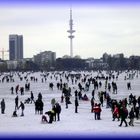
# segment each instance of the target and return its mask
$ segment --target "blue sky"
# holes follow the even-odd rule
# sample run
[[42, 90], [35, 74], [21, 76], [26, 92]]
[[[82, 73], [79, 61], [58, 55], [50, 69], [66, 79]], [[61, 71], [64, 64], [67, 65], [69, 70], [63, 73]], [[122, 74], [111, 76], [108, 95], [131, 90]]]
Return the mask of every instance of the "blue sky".
[[22, 1], [11, 0], [7, 1], [0, 1], [0, 49], [5, 48], [5, 50], [8, 50], [8, 38], [9, 34], [22, 34], [24, 38], [24, 57], [31, 57], [37, 53], [47, 50], [51, 50], [56, 52], [57, 57], [61, 57], [66, 54], [70, 53], [70, 48], [67, 30], [69, 29], [69, 9], [71, 5], [73, 10], [74, 29], [76, 30], [75, 37], [73, 41], [74, 55], [79, 55], [83, 58], [93, 57], [96, 58], [100, 58], [104, 52], [111, 54], [119, 53], [123, 52], [125, 56], [136, 55], [140, 55], [140, 6], [139, 1], [125, 1], [127, 0], [119, 1], [111, 1], [107, 0], [103, 1], [73, 1], [47, 1], [43, 0], [39, 1], [32, 0], [26, 1]]

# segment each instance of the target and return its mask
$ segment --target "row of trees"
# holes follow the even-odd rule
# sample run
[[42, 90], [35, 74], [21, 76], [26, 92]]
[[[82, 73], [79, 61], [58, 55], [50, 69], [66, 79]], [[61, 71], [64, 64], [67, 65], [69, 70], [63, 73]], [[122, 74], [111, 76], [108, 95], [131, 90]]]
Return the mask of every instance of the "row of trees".
[[138, 69], [136, 70], [140, 69], [140, 57], [131, 56], [130, 58], [123, 58], [125, 57], [116, 58], [109, 56], [107, 60], [107, 63], [109, 67], [108, 69], [117, 70], [133, 69]]
[[[15, 68], [14, 64], [9, 68], [6, 62], [6, 61], [1, 62], [0, 65], [0, 71], [17, 70], [27, 71], [30, 70], [36, 71], [41, 70], [86, 70], [91, 69], [86, 62], [86, 60], [84, 59], [76, 58], [78, 59], [72, 58], [59, 58], [57, 59], [56, 59], [55, 63], [52, 64], [48, 62], [44, 62], [40, 64], [37, 64], [30, 60], [30, 61], [18, 62], [17, 66]], [[140, 57], [132, 56], [129, 58], [125, 58], [122, 56], [118, 58], [113, 57], [109, 56], [107, 59], [103, 59], [103, 63], [105, 63], [109, 66], [105, 69], [110, 70], [122, 70], [131, 69], [135, 69], [139, 70], [140, 68]], [[93, 68], [97, 70], [99, 69], [103, 69], [105, 68], [100, 66], [100, 67]]]
[[64, 58], [59, 58], [57, 59], [56, 60], [54, 64], [53, 62], [53, 64], [48, 61], [43, 61], [45, 62], [39, 63], [39, 64], [32, 61], [31, 60], [22, 62], [23, 61], [19, 61], [17, 64], [13, 64], [11, 63], [9, 67], [7, 63], [5, 62], [7, 61], [3, 61], [0, 65], [0, 71], [16, 70], [21, 71], [27, 71], [31, 70], [35, 71], [44, 70], [82, 70], [80, 69], [84, 70], [86, 67], [86, 65], [85, 60], [78, 58], [77, 59], [73, 58], [68, 58], [62, 59]]

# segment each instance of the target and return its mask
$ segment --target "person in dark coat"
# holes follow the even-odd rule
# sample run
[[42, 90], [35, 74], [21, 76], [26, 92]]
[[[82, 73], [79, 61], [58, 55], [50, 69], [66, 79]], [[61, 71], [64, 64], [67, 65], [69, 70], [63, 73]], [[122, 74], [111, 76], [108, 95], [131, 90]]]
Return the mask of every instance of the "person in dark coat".
[[101, 91], [100, 102], [103, 108], [103, 93]]
[[14, 90], [13, 86], [12, 88], [11, 86], [11, 94], [14, 94], [13, 90], [14, 92]]
[[54, 112], [53, 117], [53, 121], [56, 121], [56, 108], [55, 104], [52, 108], [53, 112]]
[[41, 100], [42, 100], [42, 94], [40, 92], [38, 95], [38, 99]]
[[22, 116], [24, 116], [24, 111], [25, 107], [23, 103], [21, 101], [20, 103], [20, 107], [19, 105], [18, 109], [21, 108], [21, 112], [22, 110], [21, 115]]
[[54, 86], [53, 84], [54, 83], [50, 83], [49, 86], [52, 91]]
[[17, 111], [15, 110], [12, 115], [12, 117], [17, 117]]
[[44, 113], [47, 114], [49, 117], [49, 123], [52, 123], [53, 122], [54, 112], [53, 110], [49, 111]]
[[31, 98], [30, 102], [31, 104], [33, 100], [34, 103], [34, 96], [32, 91], [31, 90], [31, 95], [30, 100]]
[[92, 96], [94, 99], [95, 92], [94, 88], [92, 91]]
[[129, 104], [130, 106], [133, 100], [133, 97], [132, 92], [129, 96]]
[[125, 97], [124, 102], [125, 107], [127, 107], [128, 103], [127, 98], [126, 99]]
[[39, 103], [37, 99], [35, 102], [35, 114], [39, 114]]
[[62, 93], [61, 98], [61, 103], [65, 102], [64, 101], [64, 97]]
[[18, 94], [19, 86], [18, 84], [15, 88], [16, 94]]
[[111, 86], [109, 82], [108, 84], [108, 90], [110, 93], [111, 90]]
[[79, 100], [83, 99], [82, 98], [82, 94], [80, 90], [78, 93]]
[[127, 108], [123, 105], [120, 109], [120, 114], [121, 122], [119, 126], [121, 127], [123, 122], [125, 123], [125, 127], [127, 127], [128, 126], [126, 121], [127, 115], [128, 117], [128, 112]]
[[91, 112], [93, 113], [94, 101], [94, 97], [92, 95], [91, 102]]
[[24, 87], [21, 87], [20, 89], [21, 95], [24, 95]]
[[134, 112], [134, 108], [132, 107], [130, 112], [129, 113], [129, 117], [130, 121], [129, 124], [130, 126], [134, 126], [134, 116], [135, 118]]
[[40, 114], [43, 114], [43, 110], [44, 104], [42, 100], [38, 100], [38, 106]]
[[111, 99], [109, 95], [110, 94], [107, 94], [106, 99], [106, 108], [112, 107], [111, 106]]
[[4, 99], [2, 99], [1, 104], [1, 113], [4, 114], [5, 112], [5, 103]]
[[60, 121], [60, 119], [61, 107], [59, 103], [57, 103], [55, 104], [56, 108], [57, 121]]
[[77, 97], [75, 99], [75, 113], [78, 113], [78, 107], [79, 105]]
[[137, 121], [139, 118], [139, 107], [137, 105], [134, 109], [135, 114]]
[[133, 101], [132, 101], [134, 109], [135, 109], [137, 102], [136, 96], [133, 96]]
[[73, 93], [75, 93], [75, 97], [79, 96], [78, 95], [78, 91], [77, 90]]
[[15, 101], [15, 110], [19, 109], [18, 108], [18, 100], [19, 100], [18, 96], [16, 96]]
[[66, 109], [68, 109], [69, 97], [66, 95], [65, 97]]
[[130, 90], [131, 90], [131, 83], [129, 81], [127, 84], [127, 89]]
[[139, 108], [140, 111], [140, 95], [137, 100]]

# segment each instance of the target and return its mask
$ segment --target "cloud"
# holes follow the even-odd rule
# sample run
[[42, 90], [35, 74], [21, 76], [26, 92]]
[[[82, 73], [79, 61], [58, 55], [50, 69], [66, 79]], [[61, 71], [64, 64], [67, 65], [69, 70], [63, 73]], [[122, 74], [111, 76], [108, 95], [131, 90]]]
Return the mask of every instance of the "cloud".
[[[115, 53], [117, 48], [119, 52], [125, 52], [126, 55], [131, 54], [130, 47], [132, 46], [139, 46], [140, 42], [139, 40], [140, 36], [140, 21], [139, 17], [140, 13], [140, 8], [135, 8], [131, 7], [127, 8], [115, 7], [93, 7], [95, 6], [83, 7], [73, 6], [73, 11], [74, 29], [77, 31], [74, 33], [75, 37], [73, 41], [74, 49], [74, 53], [82, 56], [83, 57], [100, 57], [102, 53], [106, 52]], [[24, 43], [25, 57], [32, 57], [35, 53], [39, 51], [38, 47], [42, 50], [51, 50], [56, 51], [58, 57], [69, 53], [69, 42], [67, 30], [69, 29], [69, 7], [47, 7], [33, 7], [27, 8], [23, 7], [5, 8], [6, 7], [0, 8], [0, 38], [1, 46], [8, 48], [8, 34], [23, 34], [24, 39]], [[140, 52], [140, 49], [137, 47], [136, 53]], [[128, 49], [127, 52], [124, 47]]]

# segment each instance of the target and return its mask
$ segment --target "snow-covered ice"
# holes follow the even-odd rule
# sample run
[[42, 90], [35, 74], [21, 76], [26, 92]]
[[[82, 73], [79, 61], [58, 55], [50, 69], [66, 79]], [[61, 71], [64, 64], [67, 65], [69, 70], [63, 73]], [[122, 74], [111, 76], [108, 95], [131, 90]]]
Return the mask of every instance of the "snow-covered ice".
[[[0, 102], [3, 97], [5, 99], [6, 107], [5, 114], [0, 114], [0, 133], [8, 135], [9, 134], [30, 134], [28, 135], [43, 134], [47, 135], [52, 134], [65, 134], [69, 136], [76, 134], [83, 135], [99, 135], [101, 134], [105, 136], [107, 135], [111, 136], [112, 135], [135, 135], [140, 134], [140, 120], [134, 120], [134, 127], [124, 127], [124, 124], [121, 128], [117, 126], [121, 123], [116, 120], [113, 123], [112, 118], [111, 108], [106, 108], [106, 104], [104, 101], [104, 107], [102, 107], [101, 120], [94, 120], [94, 113], [91, 113], [90, 101], [79, 101], [78, 113], [75, 113], [74, 104], [74, 90], [78, 89], [77, 85], [72, 85], [70, 81], [70, 87], [72, 87], [72, 95], [71, 100], [72, 104], [69, 105], [68, 109], [65, 108], [65, 103], [60, 103], [61, 97], [61, 91], [58, 91], [55, 84], [53, 91], [49, 89], [49, 83], [52, 82], [56, 83], [59, 81], [59, 77], [57, 82], [55, 78], [51, 79], [50, 76], [47, 78], [47, 82], [42, 83], [40, 76], [41, 72], [37, 72], [29, 75], [29, 76], [34, 76], [38, 78], [38, 83], [29, 80], [31, 87], [31, 92], [32, 90], [36, 99], [39, 92], [41, 92], [43, 96], [44, 108], [44, 112], [45, 112], [51, 109], [51, 99], [54, 98], [61, 104], [62, 110], [60, 117], [60, 121], [53, 122], [52, 124], [41, 124], [41, 115], [35, 114], [35, 108], [34, 104], [25, 104], [25, 109], [24, 113], [25, 115], [24, 117], [20, 117], [21, 110], [19, 108], [18, 113], [19, 117], [12, 118], [12, 116], [15, 106], [14, 100], [17, 94], [12, 95], [10, 89], [13, 85], [14, 87], [18, 84], [20, 86], [24, 86], [26, 82], [25, 80], [21, 81], [19, 79], [16, 75], [14, 83], [8, 82], [10, 83], [3, 82], [5, 83], [0, 83]], [[140, 94], [140, 76], [131, 80], [132, 90], [127, 90], [127, 87], [126, 87], [128, 80], [124, 80], [125, 72], [124, 72], [119, 75], [118, 80], [115, 80], [118, 86], [118, 94], [112, 94], [112, 91], [110, 94], [111, 98], [120, 99], [127, 97], [128, 99], [129, 94], [132, 93], [138, 97]], [[24, 100], [30, 97], [30, 90], [21, 96], [19, 92], [19, 100], [24, 102]], [[103, 90], [104, 92], [104, 87], [105, 81], [101, 79], [103, 86], [102, 84], [102, 88], [95, 92], [96, 93], [95, 98], [98, 103], [97, 92]], [[93, 85], [91, 84], [89, 91], [85, 92], [91, 100], [91, 93], [93, 89]], [[93, 72], [91, 76], [97, 75], [97, 72]], [[62, 77], [63, 81], [66, 80]], [[0, 79], [3, 77], [1, 75]]]

